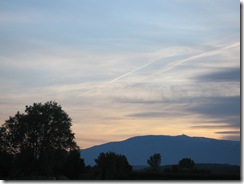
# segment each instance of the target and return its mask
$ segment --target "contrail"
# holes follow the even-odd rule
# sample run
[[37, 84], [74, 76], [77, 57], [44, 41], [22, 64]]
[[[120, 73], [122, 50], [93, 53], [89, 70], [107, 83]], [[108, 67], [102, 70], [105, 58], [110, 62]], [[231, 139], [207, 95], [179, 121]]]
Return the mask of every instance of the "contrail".
[[[135, 69], [116, 78], [110, 81], [95, 87], [89, 89], [83, 92], [82, 94], [78, 95], [78, 97], [79, 97], [86, 94], [90, 93], [92, 91], [97, 90], [106, 86], [119, 80], [139, 70], [149, 65], [150, 65], [155, 62], [163, 58], [164, 57], [160, 57], [156, 59], [154, 59], [154, 60], [147, 63], [142, 66]], [[152, 60], [151, 58], [150, 60]]]
[[[149, 65], [151, 65], [151, 64], [160, 60], [163, 58], [167, 57], [169, 56], [160, 56], [162, 57], [152, 58], [154, 59], [149, 59], [150, 62], [147, 63], [142, 66], [139, 67], [133, 70], [122, 75], [118, 77], [113, 79], [113, 80], [106, 82], [98, 86], [90, 88], [91, 89], [88, 89], [76, 97], [79, 97], [83, 95], [88, 94], [93, 91], [97, 90], [104, 87], [121, 79], [127, 76], [132, 74], [137, 71]], [[153, 61], [150, 61], [151, 60]]]
[[148, 63], [147, 63], [144, 65], [131, 71], [127, 73], [122, 75], [122, 76], [116, 78], [108, 82], [108, 84], [112, 83], [121, 79], [122, 78], [123, 78], [139, 70], [149, 65], [150, 65], [155, 62], [159, 60], [159, 59], [152, 61]]
[[[239, 41], [230, 45], [211, 51], [210, 51], [193, 56], [182, 60], [177, 61], [174, 63], [164, 67], [161, 71], [154, 74], [157, 74], [170, 70], [175, 67], [181, 64], [186, 62], [197, 58], [209, 56], [214, 55], [223, 50], [229, 49], [240, 45]], [[127, 76], [132, 74], [137, 71], [147, 66], [152, 64], [157, 61], [163, 58], [164, 57], [161, 57], [157, 59], [147, 63], [144, 65], [131, 71], [120, 76], [112, 80], [107, 83], [108, 84], [115, 82]]]
[[[205, 52], [182, 60], [178, 60], [173, 63], [162, 68], [161, 71], [158, 72], [151, 75], [156, 75], [170, 70], [177, 66], [195, 59], [199, 58], [213, 55], [217, 54], [222, 51], [225, 50], [239, 46], [240, 46], [240, 42], [237, 42], [214, 50]], [[161, 57], [154, 59], [154, 60], [147, 63], [142, 66], [139, 67], [118, 77], [110, 81], [95, 87], [93, 87], [83, 92], [82, 94], [78, 95], [78, 97], [82, 96], [82, 95], [90, 93], [92, 91], [97, 90], [104, 87], [121, 79], [136, 72], [137, 71], [150, 65], [160, 60], [166, 56], [161, 56]], [[152, 60], [151, 58], [150, 60]]]
[[225, 50], [236, 47], [236, 46], [240, 46], [240, 42], [235, 42], [237, 43], [234, 43], [230, 45], [224, 47], [211, 51], [210, 51], [196, 55], [182, 60], [179, 60], [173, 63], [162, 68], [160, 72], [154, 73], [155, 75], [158, 74], [163, 73], [172, 69], [177, 66], [183, 64], [181, 63], [185, 63], [191, 61], [191, 60], [199, 58], [213, 55], [217, 54], [222, 51]]

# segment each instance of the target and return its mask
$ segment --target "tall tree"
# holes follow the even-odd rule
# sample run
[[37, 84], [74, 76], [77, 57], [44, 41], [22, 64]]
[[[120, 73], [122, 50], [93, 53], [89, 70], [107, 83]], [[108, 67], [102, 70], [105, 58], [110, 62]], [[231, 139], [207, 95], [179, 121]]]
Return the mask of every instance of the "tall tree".
[[160, 169], [161, 159], [161, 155], [158, 153], [155, 154], [149, 157], [149, 159], [147, 161], [148, 165], [149, 165], [151, 170], [155, 172], [158, 172]]
[[75, 137], [71, 130], [71, 119], [68, 115], [62, 108], [62, 107], [55, 102], [51, 101], [44, 104], [40, 103], [35, 103], [31, 106], [26, 106], [25, 113], [17, 112], [15, 116], [9, 118], [0, 128], [0, 148], [5, 151], [13, 155], [16, 159], [16, 164], [24, 167], [28, 170], [22, 170], [28, 173], [35, 171], [35, 172], [40, 159], [45, 160], [46, 164], [42, 164], [48, 167], [47, 171], [51, 166], [52, 164], [50, 163], [55, 152], [62, 150], [67, 150], [79, 149], [75, 141]]

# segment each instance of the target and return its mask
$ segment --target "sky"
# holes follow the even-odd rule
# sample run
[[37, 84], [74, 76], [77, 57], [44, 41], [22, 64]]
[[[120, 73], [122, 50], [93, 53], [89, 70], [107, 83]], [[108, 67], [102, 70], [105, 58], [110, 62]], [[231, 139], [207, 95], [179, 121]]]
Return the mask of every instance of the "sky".
[[219, 139], [240, 140], [240, 1], [236, 0], [50, 0], [37, 1], [33, 0], [0, 0], [0, 124], [4, 123], [10, 116], [14, 116], [17, 111], [24, 112], [25, 106], [40, 102], [44, 103], [54, 99], [72, 119], [72, 130], [75, 134], [76, 140], [81, 148], [86, 148], [103, 143], [122, 140], [139, 135], [178, 135], [185, 134], [189, 136], [206, 137]]

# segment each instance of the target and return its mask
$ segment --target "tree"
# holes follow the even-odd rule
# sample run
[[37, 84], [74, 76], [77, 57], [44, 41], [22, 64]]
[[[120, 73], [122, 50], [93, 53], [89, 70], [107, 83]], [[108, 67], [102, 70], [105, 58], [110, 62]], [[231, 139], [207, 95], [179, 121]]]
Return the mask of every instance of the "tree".
[[69, 179], [73, 179], [77, 180], [85, 169], [85, 166], [84, 159], [80, 158], [80, 151], [78, 150], [74, 150], [70, 151], [67, 158], [63, 168], [64, 168], [64, 175], [68, 177]]
[[192, 171], [194, 169], [195, 165], [195, 163], [192, 159], [188, 158], [183, 158], [183, 159], [179, 161], [178, 165], [181, 170], [186, 171]]
[[155, 172], [158, 172], [160, 169], [161, 159], [161, 155], [158, 153], [155, 154], [149, 157], [149, 159], [147, 161], [148, 165], [149, 165], [151, 170]]
[[13, 156], [9, 154], [6, 152], [0, 151], [0, 179], [4, 179], [9, 177], [10, 175], [10, 174], [12, 167]]
[[0, 128], [0, 149], [12, 155], [14, 155], [15, 159], [15, 166], [23, 167], [20, 169], [25, 175], [29, 175], [34, 172], [35, 173], [39, 171], [36, 169], [40, 167], [39, 162], [41, 160], [46, 162], [44, 170], [50, 170], [53, 165], [52, 161], [53, 156], [59, 151], [63, 150], [68, 151], [68, 150], [79, 149], [75, 141], [74, 133], [72, 133], [71, 128], [71, 119], [68, 115], [62, 108], [62, 107], [55, 102], [51, 101], [44, 104], [40, 103], [35, 103], [31, 106], [26, 106], [25, 113], [17, 112], [15, 116], [9, 118]]
[[126, 157], [124, 155], [116, 154], [112, 152], [107, 152], [109, 153], [100, 153], [100, 154], [96, 160], [95, 158], [96, 165], [98, 168], [101, 179], [123, 179], [127, 178], [129, 173], [131, 172], [132, 168], [129, 164]]

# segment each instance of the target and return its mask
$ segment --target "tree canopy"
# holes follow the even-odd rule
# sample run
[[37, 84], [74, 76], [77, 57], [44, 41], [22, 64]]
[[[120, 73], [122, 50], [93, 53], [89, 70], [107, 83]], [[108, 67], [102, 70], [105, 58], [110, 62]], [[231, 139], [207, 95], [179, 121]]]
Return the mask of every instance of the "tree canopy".
[[111, 152], [105, 153], [101, 152], [97, 159], [95, 159], [96, 165], [98, 168], [101, 179], [124, 179], [129, 176], [128, 175], [132, 169], [132, 168], [129, 164], [126, 157], [123, 155], [118, 154]]
[[71, 119], [68, 115], [62, 108], [62, 107], [52, 100], [44, 104], [40, 103], [35, 103], [31, 106], [26, 106], [24, 113], [17, 112], [14, 116], [10, 116], [8, 120], [0, 127], [0, 151], [14, 156], [15, 160], [15, 168], [20, 168], [21, 172], [25, 172], [28, 176], [31, 172], [46, 172], [50, 174], [53, 167], [55, 167], [59, 164], [64, 162], [65, 155], [67, 151], [79, 149], [75, 141], [75, 137], [71, 130]]

